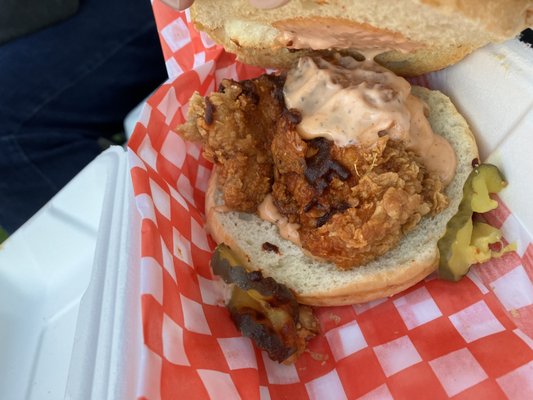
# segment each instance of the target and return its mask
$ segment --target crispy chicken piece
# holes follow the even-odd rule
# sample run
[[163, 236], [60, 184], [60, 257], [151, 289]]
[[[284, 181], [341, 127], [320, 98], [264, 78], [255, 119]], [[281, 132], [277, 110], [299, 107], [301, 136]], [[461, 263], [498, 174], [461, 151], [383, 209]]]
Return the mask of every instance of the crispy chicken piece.
[[254, 212], [260, 203], [271, 190], [273, 173], [270, 146], [276, 122], [283, 109], [283, 97], [282, 92], [283, 78], [270, 75], [264, 75], [257, 79], [239, 82], [227, 79], [222, 81], [218, 92], [204, 98], [196, 92], [191, 99], [187, 123], [178, 128], [178, 132], [187, 140], [199, 142], [203, 145], [204, 156], [219, 166], [219, 183], [222, 188], [225, 203], [230, 209], [247, 212]]
[[282, 92], [283, 78], [264, 75], [258, 79], [239, 83], [229, 80], [223, 81], [221, 91], [204, 99], [196, 94], [190, 102], [189, 121], [178, 130], [186, 139], [203, 142], [205, 156], [219, 166], [220, 185], [222, 189], [226, 206], [233, 210], [253, 212], [268, 193], [272, 192], [275, 205], [290, 222], [300, 224], [299, 233], [302, 247], [316, 256], [333, 262], [340, 268], [350, 268], [362, 265], [382, 255], [397, 245], [403, 235], [413, 229], [423, 216], [437, 213], [447, 207], [448, 200], [443, 191], [443, 186], [437, 175], [428, 172], [418, 157], [400, 142], [392, 140], [385, 134], [370, 149], [357, 146], [338, 147], [326, 139], [303, 140], [295, 129], [300, 120], [298, 111], [285, 109]]
[[349, 268], [367, 263], [395, 247], [403, 235], [415, 227], [424, 215], [437, 213], [447, 207], [447, 198], [442, 192], [443, 188], [440, 179], [426, 170], [415, 154], [406, 150], [401, 142], [394, 141], [384, 136], [370, 149], [353, 146], [341, 148], [324, 139], [316, 139], [306, 142], [299, 137], [295, 125], [282, 119], [272, 143], [275, 180], [273, 187], [273, 199], [281, 213], [287, 216], [290, 222], [300, 224], [299, 234], [302, 246], [316, 256], [332, 261], [340, 268]]

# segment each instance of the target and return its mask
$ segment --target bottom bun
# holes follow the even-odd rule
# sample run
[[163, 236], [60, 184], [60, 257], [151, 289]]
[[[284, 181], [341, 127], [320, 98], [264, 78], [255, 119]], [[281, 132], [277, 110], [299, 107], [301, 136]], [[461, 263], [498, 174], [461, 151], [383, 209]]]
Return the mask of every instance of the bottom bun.
[[[295, 293], [299, 303], [317, 306], [333, 306], [360, 303], [394, 295], [422, 280], [436, 269], [439, 260], [438, 241], [445, 233], [447, 222], [458, 210], [464, 184], [472, 169], [472, 161], [478, 157], [476, 142], [466, 122], [446, 96], [439, 92], [413, 86], [412, 93], [426, 102], [430, 109], [429, 121], [434, 131], [447, 139], [455, 150], [457, 157], [456, 175], [445, 191], [449, 199], [449, 206], [436, 216], [423, 218], [421, 222], [401, 240], [397, 247], [368, 264], [348, 270], [339, 270], [334, 264], [315, 259], [291, 242], [281, 238], [275, 225], [261, 219], [255, 214], [223, 211], [223, 200], [216, 184], [216, 172], [212, 174], [206, 198], [207, 219], [209, 232], [217, 243], [224, 243], [237, 253], [250, 270], [260, 270], [264, 276], [270, 277], [292, 289]], [[265, 241], [278, 247], [278, 252], [263, 250]]]

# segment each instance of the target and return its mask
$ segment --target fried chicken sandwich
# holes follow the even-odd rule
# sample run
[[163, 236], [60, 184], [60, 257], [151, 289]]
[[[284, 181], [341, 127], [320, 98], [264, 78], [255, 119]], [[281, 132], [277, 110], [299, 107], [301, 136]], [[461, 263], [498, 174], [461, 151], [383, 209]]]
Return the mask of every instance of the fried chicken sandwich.
[[[206, 199], [206, 214], [211, 236], [236, 256], [225, 265], [223, 252], [215, 253], [214, 269], [229, 280], [240, 281], [252, 294], [247, 305], [287, 299], [273, 284], [256, 287], [258, 281], [266, 277], [289, 288], [300, 305], [340, 305], [357, 303], [393, 295], [417, 283], [436, 269], [440, 255], [437, 243], [445, 233], [448, 221], [457, 213], [463, 196], [463, 187], [478, 157], [476, 142], [466, 122], [444, 94], [412, 85], [397, 74], [412, 75], [436, 70], [456, 61], [477, 47], [513, 36], [525, 25], [528, 1], [505, 2], [496, 0], [465, 8], [456, 2], [295, 0], [273, 11], [255, 10], [244, 0], [227, 1], [221, 9], [211, 0], [197, 0], [191, 12], [195, 24], [247, 63], [280, 68], [280, 72], [245, 81], [223, 80], [217, 91], [205, 97], [195, 94], [190, 101], [187, 122], [177, 129], [185, 139], [202, 143], [204, 156], [215, 164]], [[300, 343], [316, 329], [311, 320], [296, 341]], [[292, 352], [282, 347], [275, 359], [286, 360]], [[243, 264], [237, 275], [229, 277], [232, 263]], [[302, 328], [297, 315], [292, 321]]]

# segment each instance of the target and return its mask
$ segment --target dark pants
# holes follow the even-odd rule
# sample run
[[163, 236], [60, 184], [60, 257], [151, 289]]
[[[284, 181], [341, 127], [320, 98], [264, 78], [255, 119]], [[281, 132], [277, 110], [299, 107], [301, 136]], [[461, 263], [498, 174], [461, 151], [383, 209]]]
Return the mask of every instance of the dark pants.
[[20, 38], [0, 46], [0, 224], [9, 232], [13, 232], [30, 217], [102, 150], [97, 140], [121, 132], [124, 116], [138, 103], [166, 79], [166, 72], [149, 0], [86, 0], [81, 2], [79, 12], [70, 19], [25, 37]]

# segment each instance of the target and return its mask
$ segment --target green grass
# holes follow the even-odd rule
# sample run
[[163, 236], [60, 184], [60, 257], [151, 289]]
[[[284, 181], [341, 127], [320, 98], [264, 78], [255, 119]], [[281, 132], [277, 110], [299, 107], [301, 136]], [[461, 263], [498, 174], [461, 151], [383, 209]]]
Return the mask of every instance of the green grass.
[[8, 235], [0, 226], [0, 243], [4, 242], [8, 237]]

